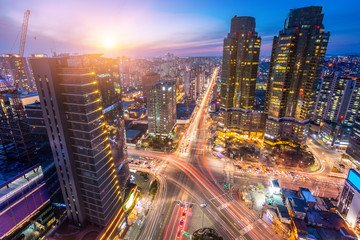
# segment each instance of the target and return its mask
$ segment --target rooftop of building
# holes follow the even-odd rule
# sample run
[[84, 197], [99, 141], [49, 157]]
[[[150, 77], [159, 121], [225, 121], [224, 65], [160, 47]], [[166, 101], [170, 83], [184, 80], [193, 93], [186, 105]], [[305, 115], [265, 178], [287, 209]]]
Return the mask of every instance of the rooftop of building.
[[271, 181], [272, 187], [276, 188], [280, 188], [280, 186], [278, 182], [278, 180], [274, 179], [276, 180], [273, 180]]
[[341, 227], [346, 227], [345, 221], [337, 214], [332, 212], [326, 211], [310, 210], [310, 209], [306, 212], [307, 216], [307, 224], [326, 228], [329, 229], [340, 230]]
[[350, 183], [359, 193], [360, 191], [360, 176], [359, 172], [358, 172], [354, 169], [350, 169], [348, 174], [348, 178], [347, 178], [346, 182]]
[[128, 129], [130, 130], [126, 130], [126, 139], [131, 141], [132, 140], [138, 136], [138, 135], [142, 133], [142, 131], [133, 129]]
[[290, 216], [288, 210], [285, 206], [281, 205], [278, 205], [277, 208], [278, 212], [282, 218], [290, 218]]
[[297, 191], [289, 189], [283, 188], [282, 189], [282, 193], [285, 198], [292, 198], [299, 197], [297, 193]]
[[5, 181], [3, 181], [0, 185], [0, 203], [4, 202], [18, 192], [22, 191], [30, 184], [37, 181], [42, 180], [43, 176], [43, 173], [40, 164], [36, 164], [36, 165], [23, 171], [18, 171], [18, 174], [14, 176], [10, 177]]
[[41, 103], [39, 102], [36, 102], [32, 103], [25, 105], [25, 108], [28, 109], [41, 109]]
[[[34, 97], [38, 96], [38, 93], [37, 92], [23, 91], [18, 91], [19, 95], [19, 97], [23, 99], [24, 98]], [[4, 95], [6, 97], [11, 97], [11, 93], [4, 93], [1, 95]]]
[[16, 161], [16, 162], [5, 159], [0, 159], [0, 186], [4, 183], [8, 181], [18, 175], [30, 168], [34, 166], [34, 164], [33, 162], [25, 161]]
[[315, 198], [314, 197], [309, 190], [310, 189], [300, 187], [300, 189], [299, 187], [302, 196], [306, 202], [316, 202]]
[[305, 201], [306, 200], [304, 200], [300, 198], [288, 198], [290, 206], [297, 212], [307, 213], [306, 212], [306, 208], [307, 210], [308, 206]]
[[296, 228], [298, 232], [298, 233], [303, 234], [308, 234], [308, 229], [304, 220], [299, 219], [295, 218], [293, 218], [293, 221]]

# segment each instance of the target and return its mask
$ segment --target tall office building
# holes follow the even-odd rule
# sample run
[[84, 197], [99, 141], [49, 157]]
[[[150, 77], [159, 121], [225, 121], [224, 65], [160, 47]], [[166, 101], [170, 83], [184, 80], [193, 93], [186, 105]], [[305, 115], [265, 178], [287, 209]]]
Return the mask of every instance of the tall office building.
[[290, 11], [285, 21], [283, 30], [279, 31], [279, 36], [274, 36], [265, 103], [265, 111], [268, 115], [266, 124], [265, 137], [265, 143], [272, 145], [279, 144], [288, 144], [293, 146], [302, 145], [306, 142], [309, 125], [309, 120], [312, 114], [315, 100], [315, 95], [316, 83], [319, 78], [330, 34], [325, 32], [322, 22], [323, 20], [322, 7], [313, 6], [296, 9]]
[[121, 188], [121, 194], [124, 194], [127, 180], [129, 176], [129, 168], [127, 160], [126, 142], [125, 133], [125, 124], [123, 116], [123, 112], [121, 98], [120, 78], [118, 60], [114, 59], [101, 57], [99, 56], [92, 58], [92, 65], [96, 74], [99, 84], [99, 89], [102, 108], [103, 115], [104, 115], [111, 146], [112, 156], [114, 160], [116, 171], [119, 178], [119, 184]]
[[147, 97], [149, 97], [150, 91], [153, 85], [160, 81], [160, 74], [153, 72], [147, 74], [142, 77], [142, 83], [143, 95]]
[[358, 116], [354, 122], [353, 129], [352, 133], [350, 138], [349, 145], [346, 150], [347, 155], [348, 154], [357, 161], [359, 162], [360, 160], [360, 119], [360, 111], [359, 109]]
[[329, 120], [333, 122], [338, 122], [342, 119], [345, 114], [348, 104], [350, 87], [351, 87], [351, 78], [339, 76], [339, 73], [335, 73], [334, 75], [330, 76], [325, 76], [321, 83], [320, 89], [316, 100], [313, 117], [313, 121], [317, 124], [320, 124], [322, 120]]
[[17, 84], [19, 90], [26, 91], [36, 91], [36, 86], [32, 75], [25, 57], [20, 57], [20, 55], [18, 54], [2, 54], [2, 57], [0, 57], [0, 65], [2, 72], [0, 72], [1, 75], [7, 80]]
[[184, 73], [184, 89], [185, 99], [187, 100], [191, 99], [191, 72], [190, 70], [186, 70]]
[[36, 147], [36, 155], [38, 161], [41, 165], [48, 194], [52, 203], [58, 203], [63, 204], [64, 200], [61, 192], [59, 179], [57, 174], [55, 162], [46, 128], [43, 114], [40, 102], [37, 102], [25, 105], [25, 110], [27, 119], [27, 123], [31, 130], [31, 134], [34, 147]]
[[360, 105], [360, 79], [343, 76], [341, 76], [338, 72], [333, 75], [324, 77], [321, 84], [320, 90], [317, 97], [313, 116], [313, 120], [316, 124], [320, 124], [322, 120], [327, 120], [338, 123], [344, 124], [348, 126], [352, 126], [355, 119], [357, 115], [356, 114]]
[[167, 137], [170, 133], [176, 123], [176, 82], [170, 82], [160, 81], [152, 86], [152, 87], [148, 101], [148, 129], [150, 134], [154, 136]]
[[320, 125], [319, 137], [327, 144], [345, 149], [349, 144], [350, 134], [353, 130], [353, 128], [358, 109], [360, 105], [360, 82], [358, 78], [352, 78], [340, 75], [342, 74], [337, 72], [330, 76], [325, 76], [322, 82], [317, 98], [314, 110], [313, 118], [313, 122]]
[[346, 125], [353, 126], [356, 118], [359, 116], [360, 110], [360, 77], [355, 77], [353, 78], [352, 79], [349, 94], [351, 96], [344, 96], [350, 98], [348, 105], [346, 109], [346, 114], [345, 112], [343, 123]]
[[103, 112], [101, 92], [99, 82], [104, 73], [100, 72], [98, 62], [102, 60], [99, 54], [92, 55], [70, 56], [55, 58], [32, 58], [30, 61], [39, 93], [40, 100], [46, 128], [54, 158], [55, 164], [66, 206], [68, 218], [76, 224], [83, 224], [87, 221], [100, 226], [106, 226], [120, 208], [121, 202], [121, 195], [119, 179], [116, 173], [115, 161], [112, 154], [107, 123]]
[[259, 58], [261, 39], [255, 31], [255, 19], [252, 17], [239, 17], [235, 16], [231, 21], [231, 31], [224, 40], [223, 57], [221, 83], [221, 101], [220, 118], [224, 128], [247, 135], [256, 134], [263, 131], [264, 119], [261, 112], [253, 111], [257, 73]]

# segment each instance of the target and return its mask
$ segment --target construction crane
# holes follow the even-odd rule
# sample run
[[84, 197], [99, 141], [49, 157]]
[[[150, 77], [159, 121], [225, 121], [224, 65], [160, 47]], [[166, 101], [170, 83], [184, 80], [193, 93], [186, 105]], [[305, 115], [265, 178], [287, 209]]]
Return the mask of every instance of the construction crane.
[[[18, 81], [14, 80], [12, 85], [5, 76], [4, 83], [6, 85], [0, 88], [0, 99], [2, 102], [0, 110], [0, 139], [2, 143], [3, 151], [7, 154], [15, 150], [15, 154], [19, 157], [24, 158], [30, 162], [33, 158], [31, 152], [34, 147], [31, 141], [31, 136], [29, 127], [26, 121], [26, 117], [23, 104], [19, 95], [18, 86]], [[20, 63], [23, 64], [23, 59], [25, 47], [27, 32], [30, 10], [28, 10], [24, 13], [24, 17], [21, 30], [21, 35], [19, 47]], [[0, 72], [1, 73], [5, 67], [5, 61]], [[5, 95], [10, 95], [11, 97], [11, 102]]]
[[24, 55], [25, 46], [27, 33], [28, 23], [30, 14], [30, 10], [27, 10], [24, 14], [23, 22], [22, 26], [20, 42], [19, 49], [19, 53], [22, 58]]
[[[24, 14], [23, 22], [22, 24], [20, 41], [19, 48], [19, 54], [21, 58], [20, 62], [22, 63], [24, 54], [26, 41], [28, 25], [30, 13], [30, 10], [27, 10]], [[0, 70], [0, 74], [2, 73], [6, 66], [6, 62], [4, 61], [2, 65]], [[13, 84], [16, 89], [18, 86], [18, 81], [17, 83], [15, 79], [14, 80]], [[9, 83], [5, 83], [6, 87], [9, 87]], [[4, 80], [7, 81], [7, 79], [4, 75]], [[0, 90], [4, 90], [4, 85]], [[11, 86], [10, 88], [12, 88]], [[5, 71], [6, 73], [6, 70]]]

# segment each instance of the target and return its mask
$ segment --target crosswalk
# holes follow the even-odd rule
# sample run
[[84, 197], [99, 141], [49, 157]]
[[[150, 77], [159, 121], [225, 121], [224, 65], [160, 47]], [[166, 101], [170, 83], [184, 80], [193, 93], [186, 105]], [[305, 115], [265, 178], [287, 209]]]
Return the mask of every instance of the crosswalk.
[[234, 165], [230, 163], [232, 162], [227, 162], [224, 170], [225, 174], [225, 183], [232, 184], [234, 184]]

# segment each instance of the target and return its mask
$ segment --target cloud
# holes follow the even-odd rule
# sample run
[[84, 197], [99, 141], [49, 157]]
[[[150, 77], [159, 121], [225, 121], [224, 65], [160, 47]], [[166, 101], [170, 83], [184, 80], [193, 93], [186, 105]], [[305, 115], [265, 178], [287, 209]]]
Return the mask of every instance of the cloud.
[[[30, 50], [39, 51], [39, 44], [44, 47], [43, 51], [48, 52], [50, 48], [60, 51], [69, 50], [90, 52], [95, 51], [105, 52], [111, 55], [117, 55], [125, 52], [132, 55], [140, 55], [146, 52], [154, 52], [169, 49], [179, 50], [182, 48], [211, 46], [216, 43], [222, 43], [221, 30], [224, 26], [222, 21], [210, 17], [187, 14], [162, 12], [154, 10], [151, 1], [141, 4], [129, 4], [125, 1], [103, 4], [99, 1], [73, 1], [65, 0], [61, 2], [49, 1], [43, 1], [39, 4], [32, 5], [29, 26], [29, 35], [36, 36], [37, 40], [27, 45]], [[9, 10], [5, 14], [12, 26], [5, 26], [6, 29], [20, 28], [24, 7], [14, 3], [13, 7], [5, 6]], [[103, 43], [110, 39], [116, 43], [114, 49], [107, 49]], [[27, 2], [23, 1], [25, 8]], [[3, 41], [8, 42], [9, 38]]]

